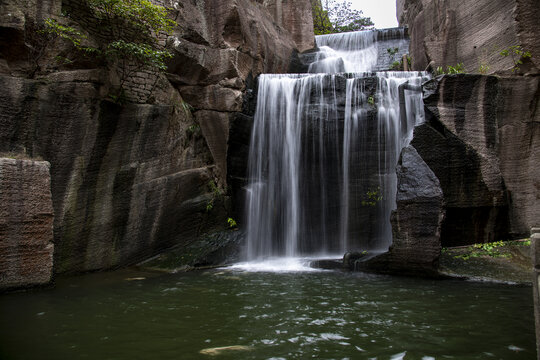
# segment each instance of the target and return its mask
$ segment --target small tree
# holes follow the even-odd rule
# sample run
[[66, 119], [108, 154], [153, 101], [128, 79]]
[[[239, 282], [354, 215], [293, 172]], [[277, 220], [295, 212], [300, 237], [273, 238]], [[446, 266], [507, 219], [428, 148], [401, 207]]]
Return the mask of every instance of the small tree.
[[373, 28], [373, 23], [369, 17], [362, 16], [363, 12], [352, 8], [352, 4], [348, 1], [332, 0], [311, 0], [315, 34], [317, 35], [335, 33], [364, 30]]
[[115, 67], [119, 69], [120, 84], [118, 94], [112, 94], [113, 100], [119, 100], [124, 91], [125, 82], [135, 73], [145, 68], [158, 72], [166, 70], [165, 60], [173, 55], [161, 46], [158, 41], [160, 34], [170, 34], [177, 23], [167, 17], [167, 9], [161, 6], [155, 5], [147, 0], [84, 0], [92, 17], [98, 22], [100, 43], [96, 46], [83, 45], [86, 38], [81, 32], [71, 27], [64, 26], [52, 19], [47, 19], [45, 23], [45, 32], [67, 40], [72, 43], [75, 47], [88, 55], [102, 57], [109, 67]]

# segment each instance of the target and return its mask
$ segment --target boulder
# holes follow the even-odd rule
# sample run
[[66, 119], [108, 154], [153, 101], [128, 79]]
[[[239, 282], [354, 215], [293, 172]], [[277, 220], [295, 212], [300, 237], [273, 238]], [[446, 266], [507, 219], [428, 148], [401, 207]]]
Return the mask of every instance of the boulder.
[[53, 268], [53, 211], [49, 171], [50, 165], [47, 161], [20, 160], [7, 158], [0, 158], [0, 292], [6, 290], [47, 284], [52, 280]]
[[523, 72], [538, 73], [540, 66], [540, 44], [538, 40], [538, 19], [540, 15], [540, 8], [536, 0], [397, 0], [397, 16], [401, 26], [408, 26], [411, 38], [410, 53], [413, 63], [413, 69], [422, 70], [432, 61], [434, 67], [452, 65], [463, 63], [468, 72], [480, 72], [480, 66], [484, 66], [484, 72], [489, 74], [512, 69], [515, 66], [511, 56], [504, 57], [500, 55], [501, 51], [515, 45], [519, 45], [532, 53], [532, 58], [522, 68]]
[[372, 270], [379, 272], [412, 275], [436, 275], [441, 247], [440, 237], [442, 221], [444, 217], [443, 198], [443, 193], [438, 179], [412, 146], [408, 146], [402, 150], [396, 171], [397, 175], [397, 191], [396, 200], [397, 208], [392, 213], [391, 217], [393, 241], [388, 252], [363, 262], [357, 263], [357, 268]]

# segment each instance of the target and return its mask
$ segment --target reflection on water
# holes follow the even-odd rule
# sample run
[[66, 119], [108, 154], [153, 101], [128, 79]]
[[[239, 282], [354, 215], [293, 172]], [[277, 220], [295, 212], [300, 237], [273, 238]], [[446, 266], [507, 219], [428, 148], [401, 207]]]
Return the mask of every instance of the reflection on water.
[[9, 359], [300, 359], [313, 358], [336, 359], [534, 359], [535, 343], [531, 289], [527, 287], [452, 281], [436, 281], [323, 271], [311, 272], [249, 272], [236, 269], [221, 269], [211, 271], [170, 275], [135, 274], [122, 272], [99, 274], [61, 280], [55, 290], [0, 296], [0, 359]]

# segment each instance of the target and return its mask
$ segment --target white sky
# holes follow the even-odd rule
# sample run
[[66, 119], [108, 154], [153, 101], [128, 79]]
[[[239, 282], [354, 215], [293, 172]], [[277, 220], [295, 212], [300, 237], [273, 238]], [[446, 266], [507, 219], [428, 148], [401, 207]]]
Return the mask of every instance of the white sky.
[[370, 17], [375, 24], [376, 28], [380, 29], [384, 28], [397, 27], [398, 25], [396, 17], [396, 0], [347, 0], [351, 2], [353, 8], [363, 11], [363, 16]]

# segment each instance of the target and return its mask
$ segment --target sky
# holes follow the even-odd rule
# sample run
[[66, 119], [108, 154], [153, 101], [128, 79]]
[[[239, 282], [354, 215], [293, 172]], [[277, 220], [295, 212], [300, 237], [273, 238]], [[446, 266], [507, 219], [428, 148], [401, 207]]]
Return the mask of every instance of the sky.
[[349, 0], [351, 3], [353, 8], [363, 11], [363, 16], [370, 17], [375, 24], [375, 27], [380, 29], [394, 27], [398, 26], [396, 16], [396, 0]]

